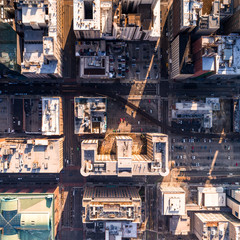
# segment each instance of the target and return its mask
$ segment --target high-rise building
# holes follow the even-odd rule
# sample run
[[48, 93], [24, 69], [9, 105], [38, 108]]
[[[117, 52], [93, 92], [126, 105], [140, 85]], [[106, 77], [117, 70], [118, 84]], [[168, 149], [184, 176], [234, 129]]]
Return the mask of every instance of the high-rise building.
[[[24, 33], [24, 41], [23, 60], [21, 64], [21, 72], [27, 77], [38, 78], [49, 78], [53, 73], [53, 76], [62, 76], [62, 59], [61, 40], [59, 37], [61, 30], [61, 26], [57, 26], [62, 22], [58, 20], [60, 19], [58, 8], [60, 8], [59, 3], [57, 3], [61, 1], [51, 0], [46, 1], [42, 0], [36, 1], [30, 0], [22, 1], [18, 0], [16, 4], [17, 7], [16, 12], [17, 25], [18, 23], [17, 31], [20, 31]], [[47, 36], [46, 33], [46, 28], [47, 30]]]
[[180, 32], [187, 31], [191, 32], [194, 28], [197, 34], [209, 34], [213, 33], [219, 29], [220, 25], [220, 10], [224, 4], [217, 0], [210, 1], [206, 0], [178, 0], [174, 1], [173, 8], [172, 35], [174, 39]]
[[141, 199], [139, 194], [137, 188], [133, 187], [86, 187], [83, 197], [82, 204], [84, 211], [83, 216], [82, 214], [83, 223], [98, 221], [128, 221], [134, 223], [141, 223]]
[[74, 4], [73, 9], [74, 10], [73, 29], [78, 40], [79, 39], [98, 39], [106, 37], [111, 35], [112, 29], [112, 0], [74, 0]]
[[193, 224], [194, 222], [193, 231], [195, 235], [196, 235], [199, 240], [206, 239], [206, 240], [215, 239], [230, 239], [235, 240], [239, 239], [240, 233], [240, 221], [231, 215], [223, 212], [206, 212], [204, 213], [194, 213], [194, 217]]
[[40, 235], [42, 239], [54, 240], [58, 232], [60, 226], [61, 208], [61, 203], [60, 198], [59, 187], [51, 188], [41, 188], [33, 189], [24, 187], [24, 189], [19, 187], [16, 189], [11, 188], [7, 188], [0, 188], [0, 233], [1, 239], [9, 239], [13, 240], [26, 239], [37, 239]]
[[138, 0], [136, 1], [130, 0], [126, 1], [120, 1], [117, 9], [114, 14], [113, 27], [113, 34], [114, 38], [118, 39], [129, 40], [145, 40], [156, 41], [161, 35], [160, 10], [160, 0]]
[[63, 118], [62, 105], [62, 101], [61, 97], [42, 97], [42, 134], [51, 136], [52, 135], [62, 135], [63, 133]]
[[178, 187], [160, 186], [160, 211], [162, 215], [186, 215], [185, 204], [185, 192], [182, 188]]
[[173, 41], [171, 44], [171, 61], [170, 65], [171, 71], [171, 78], [176, 79], [184, 79], [193, 76], [194, 72], [193, 61], [192, 57], [191, 44], [191, 38], [189, 34], [180, 33]]
[[104, 133], [106, 132], [107, 124], [107, 98], [103, 97], [75, 97], [74, 100], [74, 133], [77, 134], [98, 133]]
[[234, 0], [232, 6], [233, 4], [233, 14], [224, 24], [224, 31], [226, 34], [235, 33], [239, 33], [240, 31], [240, 1], [238, 0]]
[[240, 53], [240, 36], [237, 34], [233, 34], [226, 36], [203, 36], [195, 42], [194, 42], [192, 47], [194, 63], [194, 77], [203, 76], [211, 76], [211, 78], [224, 77], [228, 76], [229, 77], [234, 77], [240, 74], [240, 69], [239, 65], [240, 59], [239, 57]]
[[0, 160], [1, 158], [0, 167], [0, 173], [7, 173], [5, 174], [14, 173], [59, 173], [63, 167], [63, 138], [57, 139], [41, 139], [9, 138], [0, 139]]
[[164, 134], [150, 133], [146, 135], [147, 141], [147, 155], [140, 154], [136, 155], [132, 153], [132, 149], [133, 141], [131, 137], [127, 136], [116, 136], [115, 140], [116, 150], [116, 154], [102, 155], [98, 153], [98, 140], [83, 140], [81, 144], [81, 169], [80, 171], [83, 176], [87, 176], [91, 175], [96, 176], [107, 175], [111, 176], [126, 177], [150, 175], [155, 175], [166, 176], [169, 174], [168, 157], [168, 136]]
[[113, 8], [112, 0], [98, 0], [94, 1], [90, 0], [74, 0], [74, 21], [73, 28], [77, 39], [111, 39], [134, 40], [148, 40], [155, 41], [159, 38], [161, 33], [160, 20], [160, 0], [137, 0], [119, 1], [116, 7]]

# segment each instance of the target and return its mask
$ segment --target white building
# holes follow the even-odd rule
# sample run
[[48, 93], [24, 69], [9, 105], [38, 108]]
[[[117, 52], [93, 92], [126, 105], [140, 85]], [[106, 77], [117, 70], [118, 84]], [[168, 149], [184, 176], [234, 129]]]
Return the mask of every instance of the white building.
[[63, 138], [57, 139], [11, 139], [6, 138], [1, 140], [0, 147], [0, 173], [59, 173], [63, 167]]
[[205, 213], [195, 213], [194, 216], [194, 221], [193, 231], [199, 240], [230, 240], [228, 239], [234, 240], [238, 240], [240, 236], [240, 221], [231, 215], [230, 215], [226, 213], [215, 212], [211, 213], [212, 212], [209, 212]]
[[160, 211], [162, 215], [184, 215], [186, 214], [185, 205], [185, 192], [182, 188], [178, 187], [160, 186]]
[[240, 189], [232, 189], [234, 190], [229, 190], [229, 195], [227, 197], [227, 206], [232, 209], [232, 213], [236, 218], [240, 219]]
[[62, 101], [60, 97], [42, 97], [42, 134], [51, 136], [52, 135], [59, 135], [63, 134], [63, 124], [62, 105]]
[[27, 5], [22, 7], [22, 23], [26, 26], [30, 26], [34, 29], [40, 29], [47, 26], [48, 15], [46, 13], [46, 8], [43, 4], [39, 4], [39, 6]]
[[198, 187], [198, 205], [202, 207], [225, 207], [226, 205], [226, 194], [223, 188], [221, 187]]
[[104, 35], [111, 34], [112, 26], [112, 1], [108, 0], [94, 0], [96, 1], [88, 0], [74, 0], [73, 11], [74, 11], [73, 16], [73, 29], [77, 38], [94, 39], [104, 37]]
[[131, 137], [127, 136], [115, 136], [116, 148], [116, 154], [110, 154], [106, 155], [98, 154], [98, 140], [86, 140], [82, 141], [81, 146], [81, 166], [82, 166], [80, 171], [82, 175], [86, 177], [90, 175], [97, 176], [105, 175], [123, 177], [129, 177], [141, 175], [143, 176], [146, 175], [167, 176], [169, 174], [168, 157], [168, 136], [164, 134], [152, 133], [154, 134], [147, 134], [147, 155], [139, 154], [133, 155], [132, 152], [133, 141]]
[[[59, 40], [57, 37], [57, 33], [61, 27], [57, 25], [57, 0], [52, 0], [44, 1], [30, 1], [18, 2], [17, 9], [23, 15], [21, 16], [24, 32], [29, 32], [26, 34], [24, 34], [24, 42], [23, 61], [21, 64], [21, 71], [25, 76], [30, 77], [40, 77], [40, 75], [34, 75], [37, 74], [41, 74], [41, 77], [49, 77], [48, 74], [61, 75], [61, 55], [61, 48]], [[43, 34], [43, 30], [47, 27], [48, 35], [46, 36]], [[30, 26], [32, 30], [28, 28]]]

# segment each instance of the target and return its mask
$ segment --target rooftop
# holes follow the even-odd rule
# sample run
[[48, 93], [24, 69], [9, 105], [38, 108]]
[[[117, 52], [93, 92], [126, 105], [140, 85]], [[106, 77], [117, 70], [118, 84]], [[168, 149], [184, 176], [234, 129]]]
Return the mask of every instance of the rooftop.
[[24, 49], [22, 67], [22, 73], [37, 73], [35, 74], [44, 73], [57, 73], [57, 61], [49, 61], [48, 65], [44, 63], [43, 46], [43, 44], [24, 44]]
[[186, 28], [199, 26], [200, 29], [218, 29], [220, 26], [220, 19], [219, 17], [220, 5], [219, 1], [213, 0], [182, 0], [182, 9], [181, 29], [185, 29]]
[[45, 135], [61, 135], [63, 132], [62, 111], [62, 102], [60, 97], [42, 97], [42, 134]]
[[240, 75], [240, 36], [237, 34], [233, 34], [226, 36], [202, 37], [202, 46], [203, 50], [202, 59], [202, 70], [207, 71], [212, 71], [219, 75]]
[[101, 1], [99, 0], [94, 0], [96, 1], [90, 0], [74, 0], [74, 4], [73, 9], [74, 13], [73, 14], [74, 18], [73, 23], [73, 29], [76, 30], [100, 30], [100, 16], [101, 12], [100, 11], [100, 7]]
[[22, 9], [22, 20], [23, 24], [28, 25], [36, 24], [36, 28], [38, 29], [39, 28], [38, 25], [46, 25], [45, 18], [46, 14], [45, 13], [45, 7], [39, 7], [27, 6], [23, 6]]
[[54, 240], [54, 222], [53, 224], [54, 218], [53, 216], [54, 212], [53, 204], [54, 198], [53, 194], [49, 193], [19, 193], [15, 194], [11, 193], [0, 193], [0, 205], [1, 209], [0, 214], [1, 239], [19, 239], [19, 235], [23, 239], [33, 239], [38, 238], [40, 233], [42, 238], [47, 239]]
[[109, 56], [81, 56], [80, 59], [80, 77], [86, 78], [93, 77], [108, 77], [109, 75]]
[[160, 202], [161, 207], [161, 211], [162, 215], [185, 215], [185, 192], [182, 188], [178, 187], [160, 186], [161, 198], [161, 204]]
[[105, 225], [105, 239], [111, 239], [111, 237], [115, 237], [113, 238], [116, 239], [120, 240], [123, 238], [137, 238], [137, 223], [122, 222], [111, 221], [113, 222], [106, 222]]
[[83, 216], [83, 222], [90, 222], [98, 220], [120, 220], [140, 223], [141, 219], [141, 199], [138, 193], [137, 188], [131, 187], [117, 187], [86, 187], [84, 193], [82, 203], [85, 210]]
[[233, 216], [229, 214], [221, 212], [216, 212], [212, 213], [208, 212], [206, 213], [195, 213], [195, 217], [196, 215], [201, 221], [205, 223], [214, 222], [229, 222], [233, 223], [236, 227], [236, 225], [240, 226], [240, 220], [239, 220]]
[[92, 142], [90, 144], [89, 140], [85, 140], [81, 142], [82, 160], [81, 158], [82, 164], [81, 173], [83, 176], [96, 175], [116, 175], [120, 177], [131, 177], [137, 175], [156, 175], [167, 176], [169, 172], [168, 165], [168, 139], [167, 135], [161, 134], [147, 134], [147, 154], [133, 154], [133, 140], [128, 136], [111, 136], [112, 139], [108, 139], [107, 143], [103, 141], [102, 145], [106, 146], [110, 142], [111, 151], [107, 154], [98, 154], [98, 141]]
[[107, 100], [106, 98], [98, 97], [94, 98], [88, 97], [75, 97], [74, 100], [74, 132], [75, 134], [94, 133], [104, 133], [106, 132], [107, 124], [107, 113], [106, 115], [107, 107]]
[[61, 171], [63, 163], [63, 157], [62, 153], [63, 143], [63, 138], [57, 139], [16, 139], [6, 138], [1, 140], [0, 145], [0, 172], [3, 173], [58, 173]]
[[152, 15], [152, 27], [151, 31], [150, 36], [154, 38], [159, 38], [161, 34], [161, 24], [160, 17], [161, 19], [160, 12], [160, 0], [157, 0], [154, 6], [153, 7], [152, 12], [153, 10]]

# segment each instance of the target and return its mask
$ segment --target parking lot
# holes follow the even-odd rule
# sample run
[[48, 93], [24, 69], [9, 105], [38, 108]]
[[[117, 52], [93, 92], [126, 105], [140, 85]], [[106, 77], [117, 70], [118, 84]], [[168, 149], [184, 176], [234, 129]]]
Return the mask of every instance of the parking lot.
[[175, 163], [176, 168], [181, 166], [201, 168], [202, 167], [210, 167], [214, 162], [214, 167], [240, 167], [240, 161], [239, 157], [240, 149], [238, 141], [231, 141], [225, 138], [222, 142], [217, 139], [213, 139], [181, 138], [175, 138], [173, 137], [171, 141], [171, 147], [170, 151], [171, 158]]

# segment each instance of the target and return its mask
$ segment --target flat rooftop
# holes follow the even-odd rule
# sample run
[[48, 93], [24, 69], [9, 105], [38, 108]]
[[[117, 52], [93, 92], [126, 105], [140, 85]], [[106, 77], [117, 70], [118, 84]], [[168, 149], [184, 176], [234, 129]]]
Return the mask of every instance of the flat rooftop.
[[157, 0], [156, 4], [155, 5], [154, 7], [153, 5], [152, 20], [152, 26], [151, 33], [151, 37], [156, 38], [160, 37], [161, 33], [161, 26], [160, 17], [161, 19], [160, 12], [161, 12], [160, 9], [160, 0]]
[[59, 173], [63, 166], [63, 154], [62, 150], [63, 146], [63, 138], [57, 139], [19, 139], [6, 138], [1, 140], [0, 145], [0, 160], [1, 158], [0, 167], [0, 173]]
[[215, 212], [213, 213], [210, 212], [206, 213], [195, 213], [195, 216], [199, 218], [202, 222], [206, 223], [211, 222], [229, 222], [233, 223], [236, 227], [236, 225], [240, 226], [240, 220], [239, 220], [232, 215], [227, 213]]
[[90, 0], [76, 0], [74, 1], [73, 12], [73, 30], [80, 30], [84, 31], [91, 30], [100, 30], [100, 15], [101, 17], [100, 7], [101, 1], [99, 0], [94, 0], [96, 1]]
[[206, 37], [202, 37], [202, 46], [204, 49], [202, 56], [202, 70], [209, 71], [214, 71], [220, 75], [240, 75], [240, 36], [237, 34], [230, 34], [232, 35], [224, 36]]
[[80, 59], [80, 77], [84, 78], [95, 77], [108, 77], [109, 75], [109, 57], [107, 56], [81, 56]]
[[24, 73], [37, 73], [35, 74], [44, 73], [53, 73], [51, 74], [57, 73], [57, 66], [58, 62], [54, 60], [53, 61], [49, 61], [48, 65], [44, 63], [43, 46], [43, 44], [31, 44], [27, 43], [29, 44], [24, 44], [23, 61], [21, 64], [21, 72]]
[[60, 97], [42, 97], [42, 134], [51, 136], [52, 135], [60, 135], [63, 133], [63, 129], [62, 110], [62, 101]]
[[88, 97], [75, 97], [74, 100], [74, 132], [75, 134], [96, 133], [104, 133], [106, 132], [107, 124], [107, 100], [106, 98], [98, 97], [94, 98]]
[[23, 24], [29, 24], [33, 22], [35, 22], [39, 24], [45, 24], [45, 15], [46, 17], [45, 11], [45, 7], [37, 7], [23, 6], [22, 9], [22, 20]]

